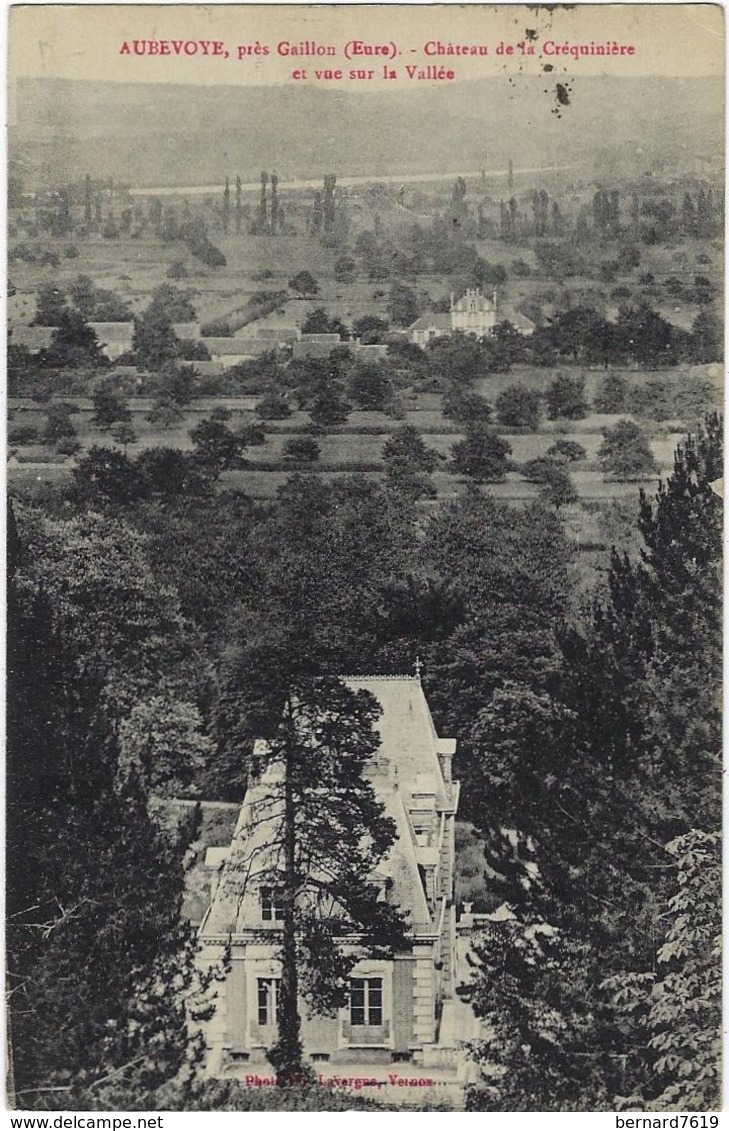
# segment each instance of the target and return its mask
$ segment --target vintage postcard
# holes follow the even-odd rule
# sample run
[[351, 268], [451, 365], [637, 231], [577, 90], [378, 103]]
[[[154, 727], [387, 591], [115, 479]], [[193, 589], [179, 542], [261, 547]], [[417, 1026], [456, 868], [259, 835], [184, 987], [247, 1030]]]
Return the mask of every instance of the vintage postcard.
[[160, 1113], [285, 1111], [614, 1112], [625, 1126], [718, 1127], [720, 1072], [721, 591], [724, 160], [724, 17], [717, 5], [30, 5], [9, 10], [7, 321], [8, 433], [7, 1108], [29, 1112], [144, 1112], [133, 1126], [162, 1127]]

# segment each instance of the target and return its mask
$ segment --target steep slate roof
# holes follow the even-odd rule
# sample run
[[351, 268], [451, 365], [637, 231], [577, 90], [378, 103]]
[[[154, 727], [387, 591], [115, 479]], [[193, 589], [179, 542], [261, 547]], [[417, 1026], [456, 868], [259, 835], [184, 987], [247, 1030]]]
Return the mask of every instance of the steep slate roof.
[[518, 330], [522, 332], [533, 332], [535, 328], [535, 323], [525, 315], [519, 311], [507, 308], [503, 310], [499, 309], [499, 321], [508, 321]]
[[408, 327], [408, 331], [419, 330], [423, 330], [431, 328], [448, 330], [452, 330], [452, 321], [450, 313], [434, 312], [420, 317]]
[[354, 677], [344, 676], [343, 681], [353, 690], [365, 690], [373, 694], [383, 708], [383, 712], [376, 725], [382, 737], [381, 756], [387, 758], [393, 770], [397, 770], [397, 781], [403, 792], [417, 786], [432, 786], [438, 809], [448, 808], [449, 804], [436, 748], [438, 738], [419, 678], [404, 676], [386, 676]]
[[[343, 676], [343, 682], [353, 690], [365, 690], [377, 697], [383, 712], [376, 725], [382, 740], [380, 749], [368, 773], [387, 815], [396, 823], [397, 839], [376, 873], [392, 880], [389, 898], [410, 916], [416, 935], [435, 931], [417, 864], [432, 863], [434, 849], [420, 847], [416, 841], [409, 811], [423, 807], [422, 795], [433, 798], [436, 812], [452, 808], [450, 789], [445, 782], [438, 757], [438, 749], [452, 752], [456, 743], [437, 736], [419, 678], [403, 676]], [[265, 850], [271, 838], [270, 803], [265, 800], [277, 770], [268, 770], [248, 789], [232, 841], [230, 859], [222, 864], [221, 880], [202, 929], [202, 935], [237, 933], [260, 924], [257, 884], [263, 880], [261, 869], [279, 864]], [[248, 874], [251, 883], [241, 894], [241, 876]], [[420, 800], [413, 801], [413, 794], [420, 794]], [[259, 821], [254, 827], [254, 813]]]

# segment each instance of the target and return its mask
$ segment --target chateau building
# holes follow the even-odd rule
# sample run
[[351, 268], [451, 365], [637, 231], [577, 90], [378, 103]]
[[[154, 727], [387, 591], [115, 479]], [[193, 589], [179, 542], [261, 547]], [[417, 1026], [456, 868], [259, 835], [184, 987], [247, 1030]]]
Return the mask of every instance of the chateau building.
[[451, 296], [451, 326], [452, 332], [460, 332], [468, 334], [475, 334], [478, 338], [488, 336], [492, 333], [497, 321], [497, 296], [495, 290], [491, 299], [482, 294], [479, 288], [466, 289], [466, 293], [455, 302], [453, 292]]
[[[396, 823], [397, 839], [372, 878], [386, 897], [408, 915], [408, 946], [388, 959], [361, 959], [351, 974], [348, 1003], [335, 1017], [310, 1016], [301, 1002], [302, 1038], [306, 1057], [315, 1065], [384, 1065], [400, 1062], [449, 1068], [451, 1076], [458, 1063], [453, 1050], [466, 1035], [456, 1018], [463, 1005], [456, 997], [456, 931], [454, 889], [454, 834], [460, 789], [451, 772], [456, 740], [438, 737], [418, 676], [343, 677], [348, 688], [369, 690], [383, 709], [377, 724], [381, 745], [366, 772], [387, 815]], [[252, 817], [270, 791], [269, 767], [249, 786], [229, 849], [210, 849], [207, 863], [215, 872], [211, 903], [200, 925], [201, 961], [207, 966], [230, 944], [230, 969], [220, 989], [215, 1013], [207, 1031], [209, 1073], [224, 1074], [239, 1064], [266, 1068], [266, 1050], [276, 1041], [276, 1013], [280, 982], [279, 946], [283, 909], [280, 896], [270, 880], [258, 882], [255, 877], [266, 873], [266, 832]], [[240, 874], [252, 877], [241, 890]]]
[[521, 334], [533, 333], [534, 325], [528, 318], [516, 311], [503, 309], [498, 304], [496, 290], [491, 298], [483, 294], [479, 288], [471, 288], [456, 300], [455, 295], [451, 293], [449, 313], [428, 313], [419, 318], [407, 329], [410, 341], [422, 347], [432, 339], [457, 333], [472, 334], [479, 338], [491, 336], [498, 322], [509, 321]]
[[465, 290], [465, 294], [456, 300], [455, 295], [451, 292], [450, 313], [433, 313], [422, 316], [408, 328], [410, 340], [423, 347], [431, 339], [459, 332], [484, 337], [490, 335], [499, 318], [497, 310], [497, 298], [495, 290], [491, 299], [484, 295], [479, 288]]

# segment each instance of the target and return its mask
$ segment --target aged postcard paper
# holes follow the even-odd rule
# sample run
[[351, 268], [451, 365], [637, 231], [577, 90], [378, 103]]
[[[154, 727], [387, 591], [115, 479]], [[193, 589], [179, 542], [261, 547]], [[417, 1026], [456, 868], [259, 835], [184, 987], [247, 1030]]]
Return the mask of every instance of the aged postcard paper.
[[146, 1112], [128, 1126], [162, 1127], [160, 1112], [347, 1111], [616, 1112], [623, 1125], [717, 1127], [720, 1099], [720, 751], [724, 129], [724, 11], [713, 5], [46, 5], [14, 6], [9, 23], [7, 231], [8, 434], [7, 1108], [76, 1112]]

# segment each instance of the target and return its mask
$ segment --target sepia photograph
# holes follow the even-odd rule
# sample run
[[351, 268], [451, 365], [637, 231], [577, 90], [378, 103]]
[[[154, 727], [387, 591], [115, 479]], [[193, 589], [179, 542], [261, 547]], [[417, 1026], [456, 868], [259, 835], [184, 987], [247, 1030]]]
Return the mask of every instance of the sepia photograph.
[[665, 1117], [687, 1112], [714, 1130], [722, 1104], [722, 629], [725, 82], [724, 9], [712, 4], [445, 5], [123, 4], [19, 5], [9, 9], [7, 96], [7, 409], [6, 1108], [12, 1112], [85, 1112], [147, 1112], [126, 1126], [162, 1128], [158, 1112], [644, 1113], [640, 1127], [686, 1126]]

